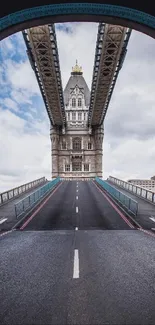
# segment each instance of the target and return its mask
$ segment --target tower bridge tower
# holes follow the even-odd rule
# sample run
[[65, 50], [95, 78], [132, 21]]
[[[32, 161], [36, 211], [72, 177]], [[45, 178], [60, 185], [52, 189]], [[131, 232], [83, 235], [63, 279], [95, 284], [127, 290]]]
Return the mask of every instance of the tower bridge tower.
[[90, 99], [90, 92], [83, 75], [82, 69], [76, 61], [76, 65], [72, 69], [71, 75], [64, 90], [64, 97], [66, 120], [67, 121], [65, 130], [59, 127], [53, 127], [52, 125], [51, 132], [52, 154], [52, 178], [59, 176], [65, 179], [92, 179], [97, 176], [102, 178], [102, 147], [104, 132], [103, 127], [92, 127], [92, 130], [88, 126], [88, 114]]

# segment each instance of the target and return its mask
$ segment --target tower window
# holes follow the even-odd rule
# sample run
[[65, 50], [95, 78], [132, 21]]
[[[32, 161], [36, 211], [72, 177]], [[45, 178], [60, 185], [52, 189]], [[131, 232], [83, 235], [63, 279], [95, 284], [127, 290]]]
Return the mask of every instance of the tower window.
[[62, 143], [62, 149], [65, 150], [66, 150], [66, 142], [64, 140]]
[[85, 164], [84, 165], [84, 171], [89, 171], [89, 164], [87, 163]]
[[76, 112], [72, 112], [72, 120], [74, 120], [75, 122], [76, 118]]
[[76, 99], [74, 98], [72, 98], [72, 107], [76, 107]]
[[81, 107], [82, 105], [82, 99], [80, 98], [78, 98], [78, 107]]
[[78, 112], [78, 120], [80, 120], [81, 122], [82, 118], [82, 113], [80, 112]]
[[80, 162], [73, 162], [72, 165], [72, 171], [81, 171], [82, 169], [82, 163]]
[[65, 171], [70, 171], [70, 165], [69, 164], [65, 164]]
[[73, 150], [78, 151], [76, 150], [81, 150], [81, 139], [79, 138], [74, 138], [73, 141]]
[[92, 145], [91, 142], [88, 142], [88, 150], [91, 150], [92, 149]]

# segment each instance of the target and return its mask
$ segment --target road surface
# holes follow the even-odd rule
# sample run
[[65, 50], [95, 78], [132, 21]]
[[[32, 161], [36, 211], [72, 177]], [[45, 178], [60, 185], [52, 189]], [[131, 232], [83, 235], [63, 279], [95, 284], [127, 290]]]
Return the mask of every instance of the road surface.
[[68, 324], [85, 325], [108, 325], [124, 325], [155, 324], [155, 234], [135, 229], [110, 200], [91, 182], [63, 182], [49, 198], [45, 205], [40, 206], [40, 210], [34, 214], [21, 225], [22, 230], [17, 230], [1, 235], [0, 242], [0, 324], [23, 325], [64, 325]]

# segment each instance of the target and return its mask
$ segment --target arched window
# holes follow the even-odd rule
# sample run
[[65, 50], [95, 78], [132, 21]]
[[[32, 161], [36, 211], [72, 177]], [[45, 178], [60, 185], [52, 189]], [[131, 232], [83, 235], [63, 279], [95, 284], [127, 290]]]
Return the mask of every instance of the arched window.
[[73, 139], [73, 150], [76, 151], [81, 150], [81, 138], [77, 138], [79, 137]]
[[82, 99], [80, 98], [78, 98], [78, 107], [81, 107], [82, 105]]
[[76, 107], [76, 98], [72, 98], [72, 107]]
[[62, 143], [62, 150], [66, 150], [67, 145], [66, 147], [66, 141], [63, 140]]
[[91, 142], [88, 142], [88, 150], [91, 150], [92, 149], [92, 145]]

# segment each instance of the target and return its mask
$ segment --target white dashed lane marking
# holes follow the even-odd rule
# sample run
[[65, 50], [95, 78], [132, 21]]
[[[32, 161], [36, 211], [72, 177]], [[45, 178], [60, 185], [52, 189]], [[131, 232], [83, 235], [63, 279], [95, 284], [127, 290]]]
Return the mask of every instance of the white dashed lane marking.
[[0, 220], [0, 224], [4, 223], [7, 219], [8, 218], [4, 218]]
[[75, 249], [74, 252], [74, 259], [73, 274], [73, 278], [75, 279], [79, 278], [79, 254], [78, 249]]

